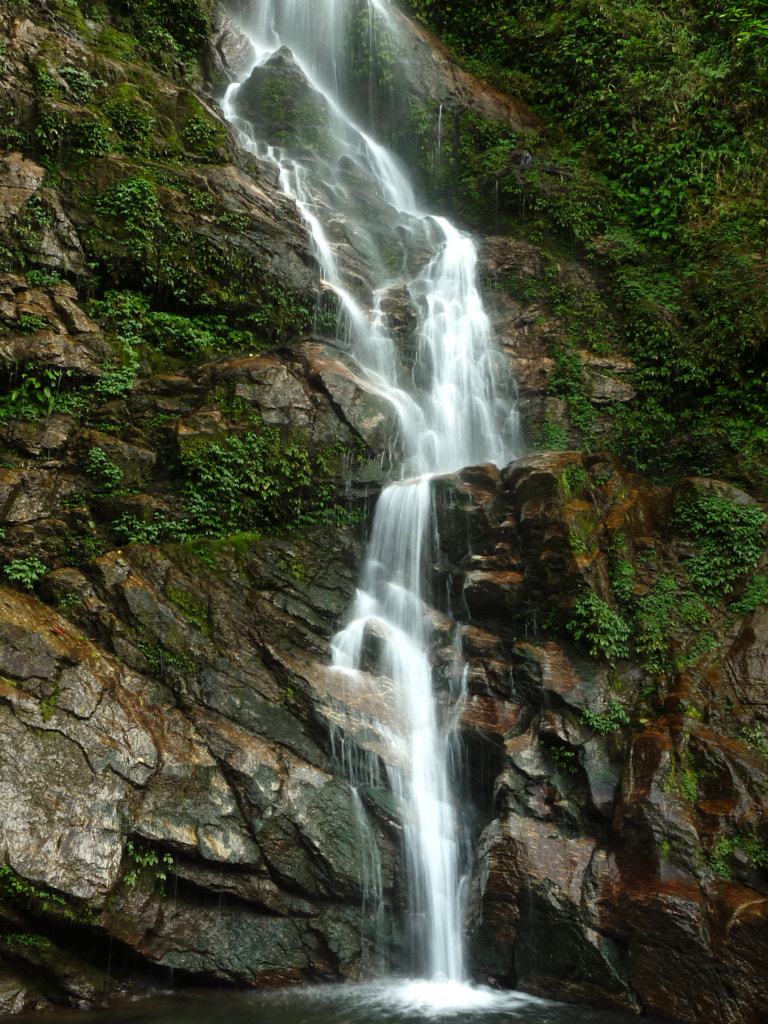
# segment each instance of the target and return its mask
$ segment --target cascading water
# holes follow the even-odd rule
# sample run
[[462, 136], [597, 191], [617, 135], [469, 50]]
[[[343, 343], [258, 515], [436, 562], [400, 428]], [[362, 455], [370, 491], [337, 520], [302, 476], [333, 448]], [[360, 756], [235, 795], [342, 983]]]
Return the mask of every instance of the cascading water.
[[[412, 919], [418, 946], [427, 951], [419, 967], [429, 978], [463, 982], [458, 832], [449, 784], [449, 736], [438, 717], [433, 696], [424, 570], [430, 544], [431, 476], [479, 462], [504, 463], [517, 452], [515, 416], [497, 394], [502, 367], [490, 341], [489, 324], [476, 285], [476, 251], [472, 240], [444, 219], [419, 212], [410, 183], [396, 160], [344, 111], [349, 65], [343, 45], [347, 0], [252, 0], [252, 9], [242, 26], [254, 45], [257, 67], [292, 59], [312, 97], [323, 96], [331, 144], [326, 141], [322, 155], [311, 156], [258, 141], [243, 114], [237, 87], [230, 88], [224, 110], [256, 153], [278, 164], [282, 188], [295, 199], [312, 234], [325, 285], [338, 296], [350, 359], [356, 361], [362, 378], [395, 406], [399, 421], [403, 479], [385, 488], [377, 503], [368, 553], [349, 625], [333, 639], [334, 665], [350, 674], [360, 670], [371, 631], [377, 636], [377, 672], [393, 690], [398, 710], [397, 731], [387, 740], [400, 751], [389, 770], [391, 786], [403, 809]], [[415, 359], [408, 374], [378, 311], [377, 291], [394, 283], [382, 249], [401, 251], [412, 239], [433, 255], [403, 282], [420, 314]], [[340, 256], [343, 246], [355, 248], [365, 262], [373, 288], [368, 307], [353, 295]], [[369, 0], [368, 18], [387, 26], [389, 15], [383, 0]], [[329, 226], [342, 210], [344, 245], [336, 243]], [[374, 192], [383, 223], [375, 228], [370, 223], [370, 195]]]

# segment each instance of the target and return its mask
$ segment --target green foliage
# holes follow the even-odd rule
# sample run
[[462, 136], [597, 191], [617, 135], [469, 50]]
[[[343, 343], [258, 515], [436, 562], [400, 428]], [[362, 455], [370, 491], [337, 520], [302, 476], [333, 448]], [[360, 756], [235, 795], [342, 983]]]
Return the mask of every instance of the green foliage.
[[693, 805], [698, 797], [698, 778], [695, 768], [691, 765], [688, 754], [684, 752], [676, 763], [673, 759], [670, 768], [670, 772], [664, 786], [667, 792], [678, 794]]
[[12, 948], [19, 946], [40, 950], [47, 949], [51, 946], [50, 940], [39, 934], [26, 932], [22, 933], [3, 932], [0, 936], [0, 941]]
[[194, 319], [167, 313], [148, 313], [145, 319], [145, 335], [149, 343], [154, 345], [159, 350], [193, 356], [218, 347], [218, 334], [222, 335], [234, 343], [230, 347], [237, 348], [238, 342], [247, 344], [251, 340], [240, 334], [234, 333], [221, 325], [222, 316], [218, 324], [220, 330], [215, 333], [208, 328], [216, 322], [209, 318], [205, 319], [199, 318]]
[[40, 95], [48, 97], [56, 97], [59, 93], [59, 87], [58, 82], [44, 58], [37, 58], [34, 62], [32, 68], [32, 74], [36, 89]]
[[130, 155], [147, 153], [152, 132], [156, 123], [155, 117], [137, 104], [126, 100], [115, 99], [106, 103], [104, 109], [120, 138], [123, 150]]
[[[192, 60], [204, 44], [210, 33], [210, 23], [202, 5], [195, 0], [108, 0], [109, 4], [124, 20], [124, 26], [130, 29], [139, 42], [143, 52], [159, 69], [168, 74], [180, 74], [185, 78], [190, 75]], [[108, 42], [117, 59], [131, 59], [135, 41], [119, 37], [123, 34], [111, 30], [112, 34], [107, 41], [102, 33], [102, 42]]]
[[154, 515], [150, 522], [128, 513], [124, 513], [121, 517], [110, 524], [112, 530], [123, 543], [158, 544], [164, 542], [185, 542], [199, 535], [200, 525], [191, 519], [171, 519], [160, 513]]
[[[102, 393], [124, 393], [132, 385], [138, 365], [135, 351], [142, 347], [156, 352], [184, 356], [196, 356], [218, 350], [238, 350], [259, 347], [252, 334], [252, 319], [240, 317], [235, 322], [238, 326], [231, 326], [223, 314], [209, 314], [193, 317], [150, 310], [150, 302], [144, 295], [129, 291], [109, 291], [104, 298], [91, 304], [92, 313], [103, 320], [106, 326], [114, 331], [123, 348], [126, 364], [122, 371], [111, 371], [109, 390], [103, 377], [96, 387]], [[120, 378], [123, 382], [121, 391]]]
[[591, 656], [607, 660], [612, 664], [616, 661], [628, 657], [628, 642], [630, 635], [630, 628], [619, 612], [613, 609], [591, 590], [587, 590], [575, 599], [573, 615], [566, 627], [577, 641], [584, 640]]
[[653, 674], [665, 671], [669, 666], [670, 629], [676, 621], [679, 604], [679, 594], [677, 584], [671, 576], [662, 575], [650, 590], [638, 600], [634, 617], [635, 633], [634, 643], [639, 654], [643, 655], [646, 666]]
[[167, 895], [165, 886], [168, 876], [168, 872], [172, 870], [174, 862], [173, 856], [167, 852], [161, 855], [147, 843], [138, 844], [128, 840], [124, 849], [130, 863], [130, 867], [123, 877], [123, 882], [131, 888], [135, 887], [138, 881], [143, 878], [153, 888], [157, 888], [159, 893], [163, 898]]
[[40, 708], [41, 716], [44, 722], [48, 722], [52, 718], [54, 711], [57, 706], [60, 695], [60, 688], [58, 683], [55, 683], [52, 692], [42, 697], [40, 704]]
[[345, 102], [352, 109], [359, 120], [370, 126], [383, 113], [388, 112], [397, 88], [398, 56], [397, 41], [386, 19], [379, 15], [374, 5], [353, 3], [344, 6], [343, 34], [347, 61]]
[[129, 393], [133, 388], [137, 378], [138, 362], [132, 352], [128, 351], [128, 363], [121, 367], [116, 367], [111, 364], [106, 364], [103, 374], [99, 377], [94, 385], [94, 390], [97, 395], [106, 398], [117, 398], [122, 397]]
[[567, 432], [563, 426], [557, 423], [548, 420], [541, 425], [541, 443], [539, 447], [545, 451], [565, 451], [569, 450], [570, 446]]
[[24, 589], [31, 590], [40, 578], [47, 572], [47, 568], [38, 556], [31, 556], [24, 559], [16, 559], [11, 561], [4, 567], [3, 571], [8, 580], [21, 585]]
[[309, 450], [300, 437], [287, 435], [275, 428], [264, 425], [241, 436], [231, 436], [220, 442], [210, 442], [187, 447], [181, 452], [181, 459], [189, 477], [185, 490], [191, 516], [203, 530], [216, 534], [258, 527], [298, 518], [306, 506], [311, 504], [312, 460]]
[[46, 269], [31, 269], [26, 272], [27, 283], [32, 287], [39, 288], [45, 288], [65, 283], [59, 272]]
[[58, 73], [66, 82], [75, 99], [80, 103], [84, 104], [90, 102], [99, 88], [105, 86], [104, 82], [93, 78], [86, 69], [68, 65], [59, 69]]
[[619, 534], [614, 540], [609, 549], [609, 573], [612, 592], [620, 605], [624, 607], [628, 604], [632, 596], [635, 578], [635, 571], [634, 566], [628, 556], [628, 542], [624, 534]]
[[162, 682], [165, 678], [168, 669], [172, 667], [183, 674], [188, 675], [194, 671], [194, 662], [185, 654], [174, 651], [161, 644], [149, 644], [140, 640], [136, 645], [144, 655], [156, 678]]
[[563, 772], [570, 774], [578, 774], [577, 752], [561, 742], [556, 742], [546, 743], [542, 739], [541, 743], [547, 750], [555, 765]]
[[739, 731], [739, 738], [746, 743], [758, 751], [764, 758], [768, 759], [768, 746], [766, 743], [761, 726], [758, 722], [753, 722], [752, 724], [743, 726]]
[[594, 442], [592, 427], [596, 417], [596, 412], [586, 396], [584, 369], [578, 353], [571, 349], [562, 349], [555, 354], [555, 366], [547, 389], [549, 394], [564, 398], [568, 401], [569, 417], [572, 426], [580, 431], [583, 437], [582, 446], [588, 451]]
[[768, 849], [756, 833], [737, 832], [731, 836], [722, 834], [717, 837], [710, 850], [708, 861], [708, 865], [712, 871], [724, 878], [730, 879], [732, 875], [732, 858], [735, 851], [740, 850], [746, 855], [751, 865], [763, 869], [768, 868]]
[[97, 212], [120, 222], [127, 233], [143, 238], [150, 237], [161, 224], [160, 206], [152, 184], [145, 178], [137, 176], [115, 184], [97, 196], [94, 205]]
[[113, 149], [111, 133], [103, 117], [90, 111], [67, 111], [58, 109], [41, 112], [35, 132], [37, 146], [49, 166], [54, 162], [67, 163], [72, 154], [82, 157], [105, 154]]
[[759, 506], [751, 504], [737, 504], [716, 491], [699, 489], [683, 496], [676, 504], [672, 519], [674, 527], [691, 536], [700, 551], [686, 560], [685, 567], [692, 584], [714, 604], [732, 591], [734, 583], [756, 564], [765, 547], [765, 514]]
[[768, 576], [764, 573], [757, 573], [748, 583], [741, 597], [730, 604], [729, 611], [740, 616], [745, 616], [750, 614], [762, 605], [768, 604]]
[[0, 869], [0, 902], [30, 904], [50, 910], [50, 905], [56, 905], [60, 908], [68, 908], [68, 903], [65, 897], [38, 886], [19, 875], [8, 865], [3, 865]]
[[190, 118], [184, 127], [183, 134], [184, 139], [189, 149], [205, 158], [210, 158], [220, 132], [219, 126], [208, 117], [202, 114], [197, 114]]
[[572, 494], [580, 492], [588, 480], [588, 476], [584, 466], [580, 463], [570, 463], [564, 470], [559, 481], [561, 490], [566, 498]]
[[40, 367], [33, 364], [27, 364], [11, 378], [11, 385], [8, 393], [0, 402], [0, 422], [6, 422], [10, 419], [19, 419], [32, 421], [49, 414], [60, 404], [61, 397], [60, 390], [63, 383], [72, 376], [72, 370], [58, 370], [52, 367]]
[[[768, 186], [768, 49], [765, 43], [766, 12], [764, 2], [674, 5], [616, 0], [498, 0], [479, 9], [473, 1], [408, 0], [415, 13], [439, 32], [471, 71], [528, 102], [544, 121], [545, 131], [493, 145], [484, 129], [466, 125], [461, 156], [444, 153], [444, 177], [475, 193], [475, 204], [458, 199], [462, 212], [502, 233], [506, 224], [558, 252], [588, 258], [608, 285], [609, 307], [597, 295], [594, 314], [578, 308], [577, 294], [548, 295], [574, 347], [606, 352], [621, 338], [636, 364], [637, 401], [616, 410], [620, 455], [634, 467], [666, 483], [689, 473], [724, 476], [768, 496], [768, 451], [760, 436], [768, 409], [766, 346], [768, 332], [768, 222], [764, 199]], [[434, 116], [426, 110], [417, 118], [424, 162], [434, 149]], [[577, 392], [563, 395], [572, 407], [589, 444], [590, 410]], [[736, 438], [732, 423], [748, 442]]]
[[582, 721], [592, 729], [602, 735], [606, 735], [611, 732], [630, 722], [630, 716], [624, 707], [616, 702], [610, 702], [602, 712], [592, 712], [586, 708], [581, 714]]
[[89, 452], [85, 462], [85, 468], [88, 474], [96, 478], [99, 482], [99, 490], [105, 494], [115, 494], [120, 491], [123, 479], [123, 470], [109, 459], [102, 449], [93, 446]]
[[36, 333], [46, 328], [47, 322], [41, 317], [35, 314], [31, 314], [23, 311], [16, 322], [16, 328], [19, 333]]
[[93, 302], [92, 312], [103, 319], [106, 326], [114, 330], [117, 339], [123, 350], [123, 365], [115, 366], [111, 363], [106, 364], [104, 371], [94, 384], [94, 393], [105, 398], [115, 398], [122, 397], [131, 391], [135, 383], [139, 364], [135, 349], [143, 340], [141, 318], [145, 315], [148, 308], [148, 301], [143, 297], [130, 292], [113, 292], [106, 293], [104, 300]]

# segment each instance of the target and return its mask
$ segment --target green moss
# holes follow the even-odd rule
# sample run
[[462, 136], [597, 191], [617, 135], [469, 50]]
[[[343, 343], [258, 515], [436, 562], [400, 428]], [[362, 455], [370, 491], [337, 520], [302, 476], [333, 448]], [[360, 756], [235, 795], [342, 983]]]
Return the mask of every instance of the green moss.
[[692, 805], [696, 802], [698, 795], [698, 776], [696, 770], [686, 754], [681, 754], [677, 761], [672, 761], [669, 773], [663, 787], [666, 792], [675, 794], [682, 797]]
[[50, 721], [57, 706], [60, 695], [60, 687], [56, 683], [54, 690], [50, 695], [43, 697], [40, 703], [41, 715], [45, 722]]
[[211, 628], [209, 611], [207, 601], [203, 600], [199, 595], [187, 588], [169, 582], [164, 591], [166, 597], [183, 613], [184, 617], [206, 635], [210, 633]]
[[111, 26], [105, 26], [97, 37], [96, 44], [97, 52], [110, 59], [118, 61], [129, 61], [137, 57], [137, 43], [135, 37]]

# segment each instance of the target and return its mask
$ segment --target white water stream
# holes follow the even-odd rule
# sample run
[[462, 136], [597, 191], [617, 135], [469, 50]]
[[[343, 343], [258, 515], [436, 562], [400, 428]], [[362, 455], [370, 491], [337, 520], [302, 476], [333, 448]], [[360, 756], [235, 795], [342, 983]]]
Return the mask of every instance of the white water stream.
[[[349, 624], [333, 640], [334, 665], [352, 674], [360, 670], [367, 636], [374, 630], [379, 650], [377, 671], [394, 691], [398, 707], [398, 734], [393, 740], [403, 751], [404, 767], [390, 768], [390, 784], [404, 809], [411, 915], [422, 956], [421, 968], [429, 979], [461, 984], [465, 978], [462, 950], [458, 828], [449, 783], [449, 728], [439, 720], [433, 695], [424, 571], [431, 541], [431, 476], [481, 462], [504, 463], [519, 453], [515, 415], [496, 395], [500, 361], [491, 344], [489, 325], [476, 284], [476, 250], [472, 239], [443, 218], [420, 212], [410, 181], [396, 159], [342, 109], [347, 62], [343, 37], [347, 0], [251, 0], [251, 12], [242, 27], [251, 40], [260, 66], [286, 45], [309, 82], [327, 101], [334, 150], [319, 157], [287, 152], [254, 139], [249, 123], [237, 116], [236, 85], [227, 93], [225, 112], [255, 153], [278, 164], [282, 189], [294, 198], [310, 230], [325, 283], [339, 298], [349, 358], [357, 362], [360, 375], [395, 407], [399, 421], [403, 479], [384, 489], [377, 504], [366, 561]], [[394, 283], [404, 283], [420, 315], [413, 372], [406, 377], [394, 339], [385, 329], [378, 309], [379, 293]], [[353, 294], [339, 258], [339, 247], [329, 226], [341, 209], [348, 241], [351, 237], [366, 256], [376, 292], [368, 308]], [[419, 270], [404, 280], [389, 269], [380, 249], [382, 232], [388, 243], [415, 240], [428, 253]], [[368, 179], [389, 224], [377, 235], [348, 193], [349, 168]], [[397, 31], [384, 0], [369, 0], [369, 13]]]

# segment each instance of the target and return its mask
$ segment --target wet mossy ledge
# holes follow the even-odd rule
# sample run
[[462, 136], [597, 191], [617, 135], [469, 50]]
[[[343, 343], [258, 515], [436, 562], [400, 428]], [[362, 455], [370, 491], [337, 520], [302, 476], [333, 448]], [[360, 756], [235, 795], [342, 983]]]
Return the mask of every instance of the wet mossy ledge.
[[[0, 12], [0, 833], [0, 1010], [10, 1013], [62, 1004], [88, 1007], [174, 977], [183, 984], [272, 985], [360, 978], [406, 965], [400, 808], [384, 789], [360, 790], [374, 836], [362, 836], [334, 737], [362, 712], [387, 717], [384, 692], [359, 693], [330, 668], [330, 640], [352, 601], [368, 511], [397, 454], [393, 411], [359, 382], [336, 339], [337, 302], [321, 286], [306, 230], [271, 166], [240, 150], [216, 102], [249, 55], [226, 10], [192, 0], [11, 0]], [[530, 455], [505, 468], [469, 467], [433, 483], [439, 542], [429, 556], [433, 590], [449, 603], [430, 610], [437, 700], [461, 664], [470, 689], [461, 723], [470, 779], [459, 799], [476, 841], [465, 932], [474, 977], [555, 997], [636, 1011], [674, 1021], [751, 1022], [768, 1014], [762, 977], [768, 944], [767, 763], [765, 448], [761, 422], [765, 238], [759, 208], [762, 54], [736, 8], [676, 12], [700, 76], [739, 102], [713, 117], [712, 174], [646, 183], [610, 131], [632, 94], [645, 149], [666, 138], [644, 95], [660, 85], [643, 49], [658, 16], [641, 5], [622, 13], [611, 2], [533, 5], [525, 19], [512, 0], [472, 19], [473, 3], [423, 3], [409, 5], [463, 57], [463, 71], [424, 29], [414, 28], [407, 75], [394, 76], [392, 40], [369, 24], [365, 4], [349, 20], [354, 69], [375, 69], [376, 89], [355, 91], [361, 118], [374, 118], [400, 154], [415, 163], [428, 199], [488, 234], [479, 239], [479, 275], [502, 355], [515, 374]], [[269, 81], [251, 87], [278, 143], [323, 146], [326, 116], [308, 92], [289, 97], [290, 63], [277, 60]], [[408, 368], [416, 311], [395, 281], [381, 305]], [[370, 838], [378, 849], [389, 931], [382, 937], [363, 897]], [[665, 123], [676, 158], [693, 166], [696, 97], [677, 92], [683, 126]], [[581, 50], [613, 74], [602, 147], [585, 137], [597, 104], [608, 102]], [[682, 74], [682, 60], [662, 32], [659, 57]], [[638, 198], [668, 184], [658, 215]], [[512, 48], [492, 53], [486, 23]], [[529, 103], [473, 82], [471, 70]], [[378, 753], [365, 729], [346, 741]], [[368, 286], [357, 263], [349, 271], [362, 294]], [[393, 274], [404, 255], [384, 254]]]

